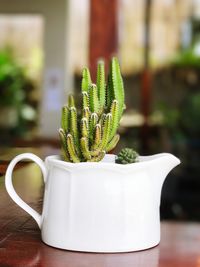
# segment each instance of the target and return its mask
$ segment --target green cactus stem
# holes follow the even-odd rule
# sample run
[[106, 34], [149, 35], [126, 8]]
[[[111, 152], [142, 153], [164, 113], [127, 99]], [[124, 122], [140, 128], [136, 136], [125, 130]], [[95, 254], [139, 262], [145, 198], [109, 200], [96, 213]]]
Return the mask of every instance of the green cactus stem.
[[83, 105], [83, 109], [88, 108], [89, 104], [89, 98], [88, 93], [84, 91], [83, 93], [82, 91]]
[[100, 105], [98, 97], [97, 86], [94, 84], [92, 84], [89, 89], [90, 96], [89, 98], [90, 108], [91, 112], [99, 114], [100, 109]]
[[[124, 108], [125, 105], [124, 104], [125, 97], [124, 96], [124, 89], [122, 77], [120, 71], [120, 67], [118, 61], [116, 57], [113, 57], [111, 61], [110, 67], [110, 71], [108, 79], [108, 89], [107, 87], [108, 92], [107, 94], [109, 98], [113, 98], [117, 100], [119, 103], [119, 108], [120, 116], [122, 115]], [[109, 108], [110, 104], [111, 106], [112, 100], [108, 99], [107, 101], [109, 105], [108, 108]]]
[[88, 119], [84, 117], [84, 118], [81, 119], [81, 132], [83, 137], [88, 138], [89, 134]]
[[75, 144], [73, 138], [74, 137], [70, 134], [68, 134], [66, 138], [67, 140], [67, 147], [70, 157], [71, 160], [75, 163], [81, 162], [80, 161], [80, 160], [77, 154], [76, 155]]
[[90, 111], [88, 107], [85, 107], [82, 112], [82, 117], [84, 117], [88, 119], [89, 122], [90, 115]]
[[139, 161], [139, 156], [137, 152], [131, 148], [125, 148], [120, 151], [120, 152], [117, 156], [116, 162], [122, 164], [127, 164], [134, 163]]
[[62, 147], [63, 147], [66, 152], [67, 150], [67, 138], [65, 133], [63, 129], [61, 128], [60, 127], [59, 132], [60, 138], [62, 143]]
[[98, 117], [97, 113], [92, 113], [90, 119], [90, 126], [89, 124], [90, 130], [90, 139], [93, 140], [94, 135], [94, 131], [97, 123], [98, 121]]
[[108, 78], [106, 89], [106, 110], [109, 110], [111, 106], [112, 102], [113, 98], [114, 99], [112, 91], [114, 90], [112, 90], [111, 75], [109, 75]]
[[95, 132], [94, 145], [92, 148], [95, 150], [97, 149], [99, 145], [100, 145], [102, 132], [101, 133], [102, 129], [101, 131], [101, 125], [100, 124], [96, 124], [95, 128]]
[[71, 107], [69, 112], [70, 114], [70, 132], [73, 137], [75, 145], [75, 151], [77, 152], [78, 156], [81, 156], [81, 153], [79, 141], [79, 135], [78, 126], [77, 115], [77, 111], [75, 107]]
[[82, 92], [88, 92], [89, 88], [92, 83], [89, 70], [88, 68], [84, 68], [82, 74], [82, 81], [81, 86]]
[[75, 107], [75, 103], [74, 96], [70, 94], [68, 97], [68, 107], [70, 108]]
[[112, 126], [110, 135], [111, 139], [115, 134], [118, 128], [119, 124], [119, 102], [116, 100], [115, 99], [112, 103], [111, 107], [111, 111], [110, 111], [112, 115]]
[[103, 115], [102, 113], [99, 119], [98, 124], [100, 124], [102, 128], [105, 122], [106, 114], [107, 113], [103, 113]]
[[105, 150], [106, 148], [107, 143], [108, 145], [109, 140], [111, 127], [112, 117], [111, 113], [109, 113], [106, 115], [104, 127], [103, 128], [102, 139], [101, 143], [99, 147], [100, 150]]
[[67, 138], [65, 133], [63, 129], [61, 127], [59, 130], [60, 140], [61, 138], [62, 150], [62, 154], [65, 161], [70, 162], [70, 157], [68, 153], [67, 144]]
[[86, 160], [91, 160], [91, 155], [89, 150], [88, 139], [86, 137], [82, 137], [81, 140], [81, 150], [83, 155]]
[[74, 137], [76, 145], [77, 143], [78, 145], [78, 133], [77, 118], [77, 112], [75, 107], [71, 107], [70, 110], [70, 132]]
[[67, 106], [64, 106], [62, 109], [61, 122], [61, 126], [65, 132], [68, 132], [69, 130], [69, 110]]
[[97, 157], [93, 157], [89, 160], [87, 161], [90, 162], [97, 162], [101, 161], [104, 157], [105, 155], [105, 151], [101, 151]]
[[98, 62], [97, 71], [97, 80], [98, 96], [100, 105], [100, 109], [101, 111], [103, 110], [105, 106], [106, 94], [106, 90], [105, 77], [105, 73], [104, 62], [103, 60], [99, 60]]
[[119, 141], [120, 140], [120, 136], [118, 133], [117, 136], [116, 134], [108, 144], [106, 147], [106, 152], [108, 152], [114, 149]]

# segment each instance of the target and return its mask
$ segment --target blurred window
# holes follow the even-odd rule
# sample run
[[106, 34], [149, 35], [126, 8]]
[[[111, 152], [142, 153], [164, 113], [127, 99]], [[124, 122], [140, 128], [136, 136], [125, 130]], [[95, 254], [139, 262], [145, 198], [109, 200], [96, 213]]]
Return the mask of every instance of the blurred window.
[[[170, 63], [180, 48], [188, 47], [192, 41], [192, 34], [191, 17], [199, 17], [200, 11], [200, 0], [152, 0], [151, 12], [150, 35], [150, 64], [152, 68], [161, 67]], [[129, 74], [140, 71], [143, 67], [144, 58], [144, 17], [146, 0], [118, 0], [119, 2], [118, 16], [119, 36], [119, 49], [118, 53], [121, 61], [122, 70], [123, 74]], [[71, 58], [71, 65], [72, 71], [80, 74], [83, 66], [88, 64], [88, 60], [89, 16], [89, 0], [85, 0], [81, 1], [77, 0], [71, 0], [70, 9], [70, 23], [71, 49], [72, 53]]]
[[43, 45], [44, 23], [44, 18], [40, 15], [22, 15], [0, 15], [0, 46], [1, 64], [0, 68], [1, 72], [1, 101], [3, 102], [4, 114], [1, 109], [1, 113], [6, 115], [1, 116], [0, 123], [1, 127], [14, 129], [14, 134], [23, 136], [26, 133], [34, 134], [37, 130], [38, 108], [41, 97], [41, 89], [43, 57]]
[[28, 74], [32, 78], [37, 80], [41, 77], [42, 59], [42, 54], [43, 52], [42, 47], [44, 26], [43, 17], [39, 15], [0, 15], [0, 49], [5, 49], [3, 48], [8, 47], [12, 49], [17, 61], [22, 65], [26, 67]]
[[72, 71], [74, 73], [80, 74], [82, 71], [83, 66], [89, 65], [88, 64], [88, 60], [89, 46], [88, 48], [89, 40], [89, 4], [90, 0], [70, 0], [70, 5], [68, 15], [69, 13], [69, 37], [68, 41], [70, 42], [70, 60], [69, 64]]

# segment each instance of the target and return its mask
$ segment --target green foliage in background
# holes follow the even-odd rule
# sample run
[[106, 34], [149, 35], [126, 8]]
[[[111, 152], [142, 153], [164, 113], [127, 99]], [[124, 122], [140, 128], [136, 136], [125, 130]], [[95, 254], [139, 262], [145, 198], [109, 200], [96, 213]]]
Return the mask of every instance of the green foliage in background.
[[9, 120], [11, 120], [7, 118], [8, 114], [5, 115], [3, 127], [1, 124], [0, 126], [1, 128], [12, 129], [13, 136], [16, 135], [23, 135], [27, 131], [28, 127], [28, 123], [34, 121], [36, 117], [36, 112], [29, 103], [28, 94], [34, 89], [34, 85], [27, 76], [25, 70], [18, 62], [11, 47], [6, 47], [0, 51], [0, 108], [5, 110], [12, 109], [15, 114], [16, 121], [14, 120], [10, 126]]
[[169, 106], [166, 102], [159, 102], [161, 103], [157, 104], [157, 109], [161, 112], [162, 116], [162, 123], [170, 129], [173, 129], [177, 127], [178, 122], [180, 118], [180, 110], [177, 108], [173, 108]]
[[195, 67], [200, 68], [200, 54], [196, 52], [195, 46], [193, 46], [189, 48], [184, 50], [180, 51], [172, 61], [172, 65], [179, 67]]
[[163, 125], [165, 125], [170, 131], [173, 134], [178, 138], [181, 139], [188, 138], [188, 136], [193, 137], [199, 137], [200, 131], [200, 93], [198, 92], [194, 92], [186, 95], [185, 99], [176, 107], [172, 107], [170, 106], [165, 103], [159, 103], [158, 107], [163, 116]]
[[7, 48], [0, 51], [0, 105], [3, 106], [17, 106], [23, 101], [24, 97], [24, 93], [22, 89], [25, 85], [27, 79], [26, 79], [24, 71], [21, 67], [16, 61], [14, 57], [11, 49]]
[[184, 105], [181, 111], [181, 123], [182, 127], [187, 130], [190, 134], [193, 134], [199, 136], [200, 132], [200, 93], [198, 92], [188, 96], [184, 103]]
[[105, 153], [113, 149], [119, 141], [120, 136], [116, 133], [118, 128], [121, 117], [125, 108], [124, 99], [124, 91], [123, 82], [118, 61], [115, 57], [110, 61], [110, 66], [107, 83], [105, 80], [105, 74], [104, 63], [102, 60], [98, 62], [96, 84], [92, 83], [89, 70], [88, 68], [83, 68], [81, 90], [82, 88], [82, 106], [81, 110], [78, 110], [75, 104], [74, 96], [70, 95], [68, 99], [68, 104], [62, 108], [62, 112], [61, 127], [59, 131], [61, 142], [63, 160], [76, 163], [81, 162], [97, 162], [104, 158]]

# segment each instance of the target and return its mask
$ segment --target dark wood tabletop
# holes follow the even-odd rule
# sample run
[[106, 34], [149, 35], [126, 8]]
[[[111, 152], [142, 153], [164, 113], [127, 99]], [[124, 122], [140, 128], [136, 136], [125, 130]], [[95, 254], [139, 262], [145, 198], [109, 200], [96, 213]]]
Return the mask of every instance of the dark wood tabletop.
[[[46, 245], [41, 241], [40, 232], [34, 220], [11, 200], [5, 189], [4, 179], [3, 175], [0, 179], [0, 267], [33, 267], [37, 266], [56, 267], [134, 267], [132, 266], [141, 267], [200, 267], [200, 224], [194, 223], [162, 222], [161, 227], [161, 242], [159, 246], [148, 250], [130, 253], [106, 254], [72, 252], [53, 248]], [[39, 168], [34, 163], [29, 163], [14, 172], [13, 180], [16, 191], [24, 200], [41, 213], [43, 189], [43, 184]]]

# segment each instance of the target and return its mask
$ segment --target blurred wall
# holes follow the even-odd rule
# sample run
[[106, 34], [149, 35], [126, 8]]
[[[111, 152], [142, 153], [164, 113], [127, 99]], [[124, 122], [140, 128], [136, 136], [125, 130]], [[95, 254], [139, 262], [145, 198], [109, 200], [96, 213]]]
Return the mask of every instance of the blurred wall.
[[[40, 110], [40, 119], [39, 134], [48, 137], [57, 136], [57, 129], [59, 128], [60, 120], [60, 109], [66, 98], [67, 92], [71, 90], [72, 86], [72, 76], [69, 70], [68, 64], [69, 60], [68, 60], [70, 53], [70, 46], [67, 38], [69, 29], [68, 30], [69, 21], [68, 17], [69, 11], [69, 5], [67, 0], [61, 0], [57, 1], [49, 0], [37, 0], [33, 1], [19, 0], [15, 1], [9, 0], [0, 0], [0, 14], [4, 15], [7, 14], [11, 15], [24, 14], [41, 14], [44, 18], [44, 38], [43, 42], [44, 54], [44, 61], [42, 95]], [[31, 35], [31, 28], [30, 33]]]

